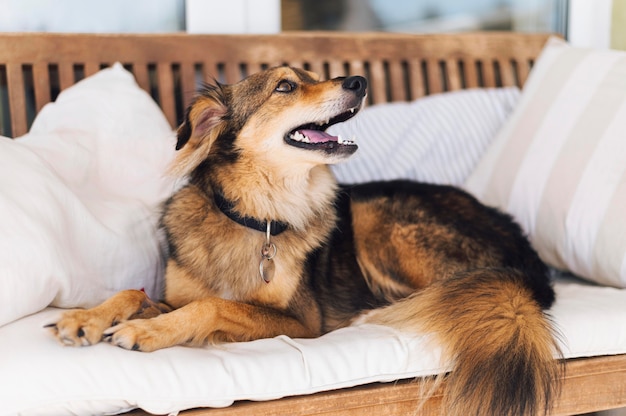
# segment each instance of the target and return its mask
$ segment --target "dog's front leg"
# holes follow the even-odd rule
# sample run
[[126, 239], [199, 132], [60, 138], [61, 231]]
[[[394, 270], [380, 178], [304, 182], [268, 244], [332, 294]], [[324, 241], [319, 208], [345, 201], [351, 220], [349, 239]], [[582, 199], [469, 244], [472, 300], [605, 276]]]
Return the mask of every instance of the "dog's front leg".
[[91, 309], [81, 309], [68, 311], [63, 314], [58, 322], [46, 325], [62, 344], [72, 346], [86, 346], [98, 343], [102, 338], [103, 332], [108, 328], [129, 319], [153, 317], [162, 313], [171, 310], [167, 305], [154, 302], [142, 291], [136, 290], [124, 290], [116, 294], [101, 304]]
[[192, 302], [167, 314], [163, 314], [151, 319], [141, 319], [124, 322], [105, 331], [105, 340], [122, 348], [147, 352], [182, 344], [199, 346], [218, 341], [247, 341], [257, 339], [274, 337], [282, 334], [292, 337], [311, 337], [320, 335], [318, 330], [307, 327], [298, 320], [275, 309], [236, 302], [215, 297], [211, 297]]

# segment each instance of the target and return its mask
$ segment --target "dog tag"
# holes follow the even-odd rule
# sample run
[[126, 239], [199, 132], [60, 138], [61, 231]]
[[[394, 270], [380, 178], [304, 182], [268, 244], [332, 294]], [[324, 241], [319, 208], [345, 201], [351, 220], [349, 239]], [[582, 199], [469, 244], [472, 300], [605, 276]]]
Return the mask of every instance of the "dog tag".
[[270, 244], [265, 244], [261, 250], [261, 254], [262, 258], [259, 265], [259, 271], [261, 276], [265, 283], [269, 283], [273, 279], [275, 270], [275, 266], [273, 261], [273, 257], [275, 256], [277, 251], [276, 246], [272, 243], [268, 243]]
[[265, 283], [270, 283], [274, 275], [275, 270], [274, 261], [270, 258], [263, 258], [260, 263], [259, 268], [260, 274]]

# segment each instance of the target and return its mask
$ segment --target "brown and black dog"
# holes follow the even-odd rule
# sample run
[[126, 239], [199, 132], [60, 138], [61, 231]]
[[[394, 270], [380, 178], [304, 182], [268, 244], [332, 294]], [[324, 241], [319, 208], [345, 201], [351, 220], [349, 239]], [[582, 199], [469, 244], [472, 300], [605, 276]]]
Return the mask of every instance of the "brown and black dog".
[[202, 345], [210, 342], [251, 340], [284, 334], [293, 337], [314, 337], [357, 321], [387, 325], [414, 332], [435, 334], [453, 368], [447, 379], [447, 415], [522, 415], [546, 412], [557, 390], [560, 369], [554, 331], [545, 310], [555, 301], [547, 269], [511, 217], [484, 206], [467, 193], [452, 187], [400, 181], [338, 187], [327, 165], [343, 160], [357, 151], [356, 143], [324, 132], [330, 125], [349, 119], [359, 111], [366, 93], [366, 80], [358, 76], [320, 81], [316, 75], [300, 69], [278, 67], [257, 73], [234, 85], [209, 85], [197, 95], [178, 131], [177, 156], [172, 172], [189, 180], [165, 205], [162, 221], [169, 245], [164, 303], [151, 302], [141, 291], [124, 291], [91, 310], [68, 311], [51, 328], [63, 344], [81, 346], [105, 340], [126, 349], [150, 351], [179, 344]]

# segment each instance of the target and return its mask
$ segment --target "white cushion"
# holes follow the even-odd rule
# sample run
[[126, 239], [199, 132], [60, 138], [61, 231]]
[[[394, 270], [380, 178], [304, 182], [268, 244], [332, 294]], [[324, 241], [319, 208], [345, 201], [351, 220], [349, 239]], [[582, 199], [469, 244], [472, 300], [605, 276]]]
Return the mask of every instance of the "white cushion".
[[556, 38], [549, 41], [531, 73], [515, 111], [467, 182], [466, 187], [484, 202], [510, 212], [521, 224], [544, 261], [555, 267], [568, 270], [595, 282], [622, 287], [626, 286], [626, 114], [626, 52], [574, 48]]
[[60, 94], [56, 102], [46, 105], [38, 115], [29, 133], [14, 140], [0, 137], [0, 305], [0, 325], [52, 305], [60, 307], [86, 307], [98, 304], [117, 291], [127, 288], [143, 288], [153, 296], [158, 297], [162, 279], [162, 262], [156, 227], [159, 215], [158, 204], [172, 192], [172, 181], [162, 175], [174, 152], [174, 134], [157, 105], [135, 82], [133, 77], [118, 64], [78, 83]]
[[473, 170], [486, 149], [517, 103], [520, 93], [516, 87], [495, 89], [473, 89], [445, 93], [429, 96], [407, 103], [401, 102], [377, 105], [365, 108], [358, 116], [346, 122], [331, 127], [329, 131], [336, 135], [340, 134], [345, 138], [355, 137], [359, 147], [358, 151], [348, 160], [331, 168], [341, 183], [358, 183], [375, 180], [410, 179], [426, 182], [461, 185]]
[[[91, 347], [75, 348], [61, 346], [42, 326], [55, 320], [62, 311], [50, 308], [0, 328], [0, 404], [0, 415], [56, 415], [111, 414], [139, 407], [155, 414], [167, 414], [190, 408], [227, 406], [236, 400], [267, 400], [285, 396], [300, 395], [375, 382], [437, 374], [446, 371], [447, 366], [440, 361], [440, 349], [426, 337], [403, 333], [385, 327], [366, 325], [344, 328], [315, 339], [292, 339], [282, 336], [245, 343], [235, 343], [203, 348], [173, 347], [151, 353], [142, 353], [125, 350], [103, 343]], [[556, 282], [557, 301], [550, 313], [560, 331], [561, 347], [566, 358], [626, 353], [626, 290], [596, 286], [575, 280], [560, 280]]]

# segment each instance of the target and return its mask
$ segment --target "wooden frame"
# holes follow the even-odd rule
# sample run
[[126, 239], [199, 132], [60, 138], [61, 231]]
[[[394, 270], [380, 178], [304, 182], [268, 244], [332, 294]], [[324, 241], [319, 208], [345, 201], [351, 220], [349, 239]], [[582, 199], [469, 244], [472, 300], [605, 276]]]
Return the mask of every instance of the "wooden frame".
[[363, 74], [370, 80], [369, 97], [371, 103], [408, 100], [434, 93], [464, 88], [523, 85], [532, 64], [546, 39], [546, 35], [519, 35], [508, 33], [475, 33], [460, 35], [406, 35], [371, 33], [355, 35], [348, 34], [307, 32], [265, 36], [237, 35], [208, 36], [179, 34], [147, 35], [0, 34], [0, 85], [7, 89], [6, 97], [1, 100], [9, 103], [10, 115], [0, 118], [0, 134], [16, 137], [25, 133], [35, 114], [61, 90], [117, 61], [121, 62], [133, 72], [140, 86], [151, 93], [173, 126], [179, 121], [185, 105], [195, 90], [199, 81], [213, 78], [231, 84], [248, 74], [269, 66], [287, 64], [304, 67], [320, 74], [325, 78], [353, 74]]
[[[414, 414], [422, 399], [422, 391], [427, 390], [431, 380], [426, 381], [427, 385], [425, 389], [418, 383], [413, 380], [402, 380], [395, 383], [378, 383], [304, 396], [299, 396], [264, 402], [242, 402], [225, 409], [196, 409], [183, 412], [183, 416], [247, 416], [252, 415], [275, 416], [289, 415], [294, 416], [317, 415], [350, 416], [395, 415], [400, 416]], [[551, 415], [556, 416], [574, 415], [626, 406], [625, 380], [626, 376], [626, 356], [603, 356], [590, 358], [569, 360], [566, 365], [567, 369], [563, 382], [563, 391]], [[423, 405], [418, 416], [441, 416], [442, 389], [440, 387]], [[149, 415], [141, 411], [134, 411], [132, 415]]]
[[[476, 33], [440, 35], [409, 35], [372, 33], [352, 34], [312, 32], [257, 36], [245, 35], [87, 35], [65, 34], [0, 34], [0, 134], [15, 137], [25, 134], [36, 113], [48, 102], [55, 99], [59, 91], [117, 61], [133, 72], [140, 86], [149, 92], [161, 107], [173, 127], [180, 121], [186, 103], [202, 80], [213, 78], [228, 84], [267, 66], [286, 64], [304, 67], [327, 77], [355, 74], [365, 75], [370, 81], [369, 103], [411, 100], [429, 94], [472, 87], [523, 86], [533, 63], [548, 37], [542, 34]], [[260, 403], [242, 402], [225, 409], [201, 409], [185, 411], [186, 415], [201, 416], [244, 415], [305, 415], [322, 414], [345, 415], [404, 415], [413, 411], [420, 396], [419, 384], [409, 381], [399, 381], [395, 383], [374, 384], [347, 389]], [[562, 395], [554, 407], [553, 415], [571, 415], [626, 406], [626, 354], [567, 360]], [[438, 392], [426, 402], [420, 414], [427, 415], [439, 414], [442, 395]]]

